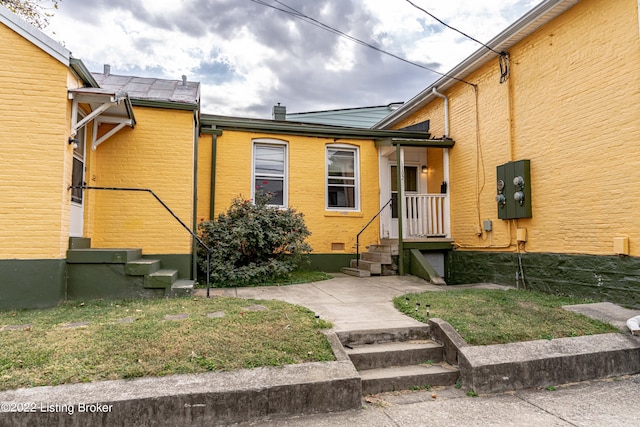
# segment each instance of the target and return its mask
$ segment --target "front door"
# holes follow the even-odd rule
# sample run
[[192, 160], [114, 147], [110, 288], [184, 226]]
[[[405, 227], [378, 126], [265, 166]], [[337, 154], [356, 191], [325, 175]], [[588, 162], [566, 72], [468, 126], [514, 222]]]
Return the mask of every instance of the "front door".
[[[72, 186], [80, 186], [84, 184], [85, 170], [85, 150], [86, 148], [85, 139], [86, 128], [82, 127], [78, 132], [75, 138], [77, 141], [74, 145], [73, 156], [72, 179]], [[84, 204], [83, 191], [74, 187], [71, 191], [70, 226], [70, 237], [83, 237]], [[82, 119], [79, 116], [78, 121]]]
[[[391, 193], [391, 218], [390, 237], [394, 239], [398, 237], [398, 203], [397, 180], [397, 165], [391, 165], [390, 175]], [[419, 178], [417, 165], [404, 165], [404, 194], [418, 193]]]

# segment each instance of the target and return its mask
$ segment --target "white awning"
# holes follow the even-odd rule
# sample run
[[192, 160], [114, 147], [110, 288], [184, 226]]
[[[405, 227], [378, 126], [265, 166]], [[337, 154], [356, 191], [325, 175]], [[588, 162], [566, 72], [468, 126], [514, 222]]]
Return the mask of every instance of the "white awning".
[[[134, 127], [136, 123], [132, 107], [131, 102], [126, 92], [115, 92], [106, 90], [99, 88], [83, 88], [69, 89], [69, 99], [73, 100], [72, 107], [72, 117], [71, 136], [74, 137], [81, 128], [91, 121], [94, 123], [91, 141], [92, 150], [94, 150], [103, 142], [126, 126]], [[91, 110], [82, 120], [78, 121], [78, 104], [88, 104]], [[102, 124], [110, 124], [116, 126], [98, 138], [98, 130]]]

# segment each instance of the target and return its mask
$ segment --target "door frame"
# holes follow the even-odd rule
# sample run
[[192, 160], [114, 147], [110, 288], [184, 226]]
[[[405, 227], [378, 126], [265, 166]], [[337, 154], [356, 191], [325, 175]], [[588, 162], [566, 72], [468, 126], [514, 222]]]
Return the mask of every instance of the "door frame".
[[[87, 152], [86, 139], [86, 126], [83, 126], [77, 133], [75, 139], [79, 141], [74, 143], [73, 153], [72, 155], [71, 182], [73, 186], [85, 184]], [[82, 190], [74, 191], [72, 188], [70, 198], [69, 237], [83, 237], [84, 233], [84, 193]], [[78, 165], [76, 161], [80, 161], [81, 173], [79, 181], [77, 177], [74, 178]], [[78, 111], [78, 122], [85, 116]], [[73, 199], [79, 195], [79, 201]], [[77, 143], [77, 149], [75, 146]]]

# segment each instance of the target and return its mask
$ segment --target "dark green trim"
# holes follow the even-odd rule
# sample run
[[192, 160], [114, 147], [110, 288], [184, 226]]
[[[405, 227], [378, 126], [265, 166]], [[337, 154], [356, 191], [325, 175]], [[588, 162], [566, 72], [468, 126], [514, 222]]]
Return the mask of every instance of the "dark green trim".
[[404, 189], [402, 183], [403, 164], [402, 149], [400, 145], [396, 145], [396, 163], [397, 195], [397, 201], [398, 233], [398, 251], [399, 255], [398, 268], [398, 272], [401, 276], [405, 274], [405, 259], [403, 237], [403, 203], [404, 205], [403, 194]]
[[405, 250], [410, 249], [417, 249], [423, 251], [444, 251], [453, 249], [453, 242], [418, 242], [408, 241], [404, 240], [403, 243], [403, 247]]
[[416, 131], [386, 130], [343, 127], [308, 123], [229, 117], [202, 114], [202, 133], [207, 134], [215, 133], [219, 135], [221, 130], [234, 130], [254, 132], [312, 136], [318, 137], [380, 140], [379, 144], [383, 145], [387, 144], [414, 145], [440, 147], [451, 147], [455, 144], [453, 140], [432, 140], [429, 133]]
[[342, 267], [349, 267], [351, 260], [356, 258], [355, 254], [309, 254], [310, 266], [313, 270], [318, 270], [326, 272], [339, 272]]
[[57, 305], [64, 300], [65, 288], [65, 272], [66, 264], [64, 259], [14, 260], [0, 260], [0, 276], [2, 281], [0, 301], [0, 310], [6, 310], [49, 307]]
[[[634, 308], [640, 308], [640, 257], [559, 254], [551, 253], [525, 253], [521, 255], [526, 288], [551, 293], [557, 293], [589, 298], [598, 301], [607, 301]], [[510, 252], [485, 252], [456, 250], [449, 252], [447, 266], [447, 276], [446, 280], [448, 284], [462, 284], [486, 282], [515, 286], [516, 271], [518, 271], [518, 254]]]
[[215, 189], [216, 180], [215, 178], [216, 174], [217, 142], [217, 135], [212, 133], [212, 141], [211, 164], [211, 169], [210, 192], [210, 206], [209, 219], [212, 220], [214, 219], [215, 211]]
[[158, 108], [162, 108], [176, 110], [188, 110], [195, 111], [199, 110], [199, 104], [195, 103], [186, 103], [166, 101], [149, 100], [139, 99], [131, 99], [131, 104], [134, 106], [145, 107]]
[[405, 146], [439, 148], [452, 148], [455, 144], [454, 140], [446, 138], [447, 139], [419, 139], [415, 138], [393, 137], [392, 138], [376, 139], [375, 144], [376, 148], [387, 146], [398, 146], [396, 145]]
[[421, 251], [417, 249], [408, 250], [410, 262], [409, 265], [409, 274], [425, 279], [423, 280], [431, 281], [431, 279], [440, 276], [433, 267], [424, 257]]

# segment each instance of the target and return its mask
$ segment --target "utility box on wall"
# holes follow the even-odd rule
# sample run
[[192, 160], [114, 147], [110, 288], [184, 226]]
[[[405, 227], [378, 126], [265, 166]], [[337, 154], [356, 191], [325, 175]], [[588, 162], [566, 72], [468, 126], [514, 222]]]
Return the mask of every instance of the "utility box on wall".
[[497, 194], [496, 199], [498, 210], [498, 219], [532, 218], [531, 197], [530, 164], [530, 160], [521, 160], [506, 163], [502, 165], [497, 166]]

